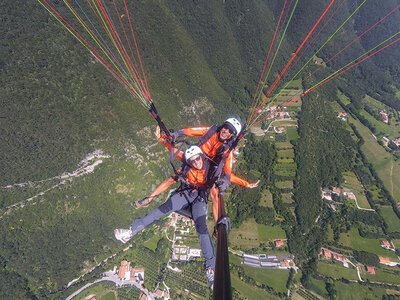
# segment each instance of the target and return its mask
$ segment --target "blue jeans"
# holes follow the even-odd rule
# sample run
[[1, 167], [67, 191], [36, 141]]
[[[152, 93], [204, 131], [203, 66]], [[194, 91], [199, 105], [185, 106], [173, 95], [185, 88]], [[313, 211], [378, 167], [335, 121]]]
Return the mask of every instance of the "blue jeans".
[[197, 190], [185, 190], [183, 191], [174, 193], [167, 201], [146, 215], [133, 221], [131, 226], [133, 231], [133, 235], [137, 234], [141, 230], [152, 224], [163, 216], [172, 212], [178, 211], [191, 205], [192, 213], [197, 233], [200, 243], [203, 255], [205, 259], [205, 265], [206, 269], [210, 268], [214, 269], [215, 263], [215, 253], [213, 244], [206, 225], [207, 208], [207, 203], [198, 196], [199, 194]]

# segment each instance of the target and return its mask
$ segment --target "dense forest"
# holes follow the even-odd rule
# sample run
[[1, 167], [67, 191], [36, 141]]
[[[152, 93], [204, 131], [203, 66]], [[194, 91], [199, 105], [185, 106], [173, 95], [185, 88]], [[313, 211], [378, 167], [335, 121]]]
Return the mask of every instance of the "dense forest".
[[[0, 3], [0, 31], [2, 38], [0, 46], [0, 103], [2, 107], [0, 137], [1, 146], [0, 157], [0, 298], [56, 298], [69, 282], [102, 259], [118, 251], [120, 246], [114, 241], [112, 232], [115, 227], [130, 223], [133, 215], [143, 215], [163, 200], [156, 200], [148, 210], [133, 212], [127, 208], [132, 200], [144, 196], [171, 171], [167, 164], [167, 154], [160, 145], [152, 146], [155, 142], [152, 133], [155, 123], [102, 66], [98, 63], [35, 1], [7, 0]], [[152, 96], [168, 127], [175, 128], [220, 122], [230, 115], [246, 116], [252, 100], [281, 8], [281, 1], [248, 0], [236, 1], [149, 1], [130, 1], [130, 9], [134, 15], [134, 25]], [[282, 202], [274, 184], [273, 168], [276, 161], [275, 147], [267, 140], [259, 141], [249, 134], [237, 172], [250, 180], [262, 178], [262, 188], [269, 188], [274, 197], [274, 209], [259, 206], [260, 190], [247, 191], [234, 187], [228, 209], [234, 225], [238, 226], [251, 215], [261, 224], [276, 224], [272, 220], [277, 212], [285, 218], [280, 225], [287, 231], [290, 250], [304, 268], [302, 282], [306, 286], [315, 268], [315, 259], [328, 223], [335, 223], [334, 230], [341, 232], [349, 219], [330, 221], [330, 216], [322, 215], [322, 226], [314, 222], [321, 212], [320, 187], [341, 184], [343, 171], [355, 170], [360, 177], [380, 184], [378, 177], [361, 168], [364, 163], [357, 145], [331, 111], [328, 103], [336, 100], [337, 88], [351, 99], [346, 109], [356, 115], [361, 108], [364, 95], [370, 95], [399, 111], [400, 105], [395, 95], [400, 88], [399, 67], [400, 48], [393, 47], [383, 55], [378, 55], [305, 98], [299, 117], [299, 139], [295, 144], [295, 159], [298, 166], [294, 188], [295, 218]], [[273, 81], [329, 1], [300, 1], [271, 73]], [[377, 21], [378, 17], [396, 5], [396, 0], [366, 3], [356, 16], [317, 57], [328, 58]], [[109, 157], [88, 177], [67, 181], [53, 189], [53, 178], [74, 170], [87, 155], [100, 148]], [[368, 50], [385, 36], [395, 33], [393, 26], [381, 26], [328, 66], [326, 72], [336, 70], [355, 56]], [[365, 224], [365, 235], [379, 234], [385, 230], [385, 223], [378, 217], [367, 220], [365, 216], [354, 212], [349, 218]], [[33, 202], [17, 210], [8, 210], [8, 206], [38, 194]], [[375, 223], [383, 229], [374, 233], [366, 226]], [[375, 261], [369, 254], [357, 253], [365, 261]], [[400, 12], [396, 12], [389, 24], [398, 23]], [[306, 71], [312, 72], [318, 67], [312, 63]], [[49, 189], [45, 196], [39, 193]]]

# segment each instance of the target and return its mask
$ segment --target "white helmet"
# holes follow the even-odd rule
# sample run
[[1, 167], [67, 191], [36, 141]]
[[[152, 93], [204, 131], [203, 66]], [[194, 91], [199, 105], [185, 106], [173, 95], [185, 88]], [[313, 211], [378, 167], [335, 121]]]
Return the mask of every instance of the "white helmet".
[[241, 131], [242, 127], [241, 123], [235, 118], [228, 118], [224, 123], [224, 125], [229, 125], [227, 126], [231, 128], [229, 129], [234, 129], [235, 133], [236, 131], [235, 135], [238, 136]]
[[198, 155], [203, 155], [203, 153], [199, 146], [193, 145], [192, 144], [185, 152], [185, 159], [187, 163], [191, 157]]

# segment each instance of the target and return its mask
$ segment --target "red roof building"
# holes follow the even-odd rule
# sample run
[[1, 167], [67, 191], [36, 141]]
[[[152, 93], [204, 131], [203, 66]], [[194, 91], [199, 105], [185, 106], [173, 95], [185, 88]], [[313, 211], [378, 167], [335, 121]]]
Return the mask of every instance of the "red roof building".
[[366, 266], [367, 272], [373, 275], [375, 275], [375, 271], [374, 267], [370, 266]]
[[327, 249], [323, 249], [323, 254], [326, 258], [331, 259], [332, 257], [332, 253]]
[[284, 241], [280, 240], [275, 240], [274, 243], [275, 243], [275, 247], [278, 247], [276, 248], [283, 246], [284, 245]]
[[341, 194], [341, 189], [336, 187], [335, 186], [332, 190], [332, 193], [339, 195]]
[[389, 121], [388, 114], [382, 111], [380, 113], [382, 119], [385, 123], [389, 123], [387, 122]]
[[130, 264], [131, 263], [125, 260], [124, 260], [120, 262], [122, 263], [121, 264], [118, 272], [118, 276], [119, 278], [123, 278], [125, 277], [127, 272], [129, 271]]
[[391, 244], [386, 240], [382, 240], [384, 241], [381, 241], [381, 246], [388, 249], [391, 248]]

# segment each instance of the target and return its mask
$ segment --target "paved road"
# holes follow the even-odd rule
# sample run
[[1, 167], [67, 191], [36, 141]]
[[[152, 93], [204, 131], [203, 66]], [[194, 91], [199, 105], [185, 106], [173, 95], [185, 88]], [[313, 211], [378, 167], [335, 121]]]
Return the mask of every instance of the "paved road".
[[132, 280], [123, 280], [119, 279], [117, 275], [112, 272], [106, 272], [102, 278], [95, 281], [87, 284], [66, 298], [66, 300], [70, 300], [76, 296], [84, 290], [97, 283], [103, 281], [110, 281], [114, 282], [117, 287], [119, 287], [125, 285], [130, 285], [134, 286], [147, 295], [150, 299], [154, 300], [154, 294], [149, 292], [147, 289], [143, 289], [141, 285], [140, 285], [136, 282]]

